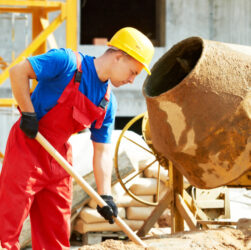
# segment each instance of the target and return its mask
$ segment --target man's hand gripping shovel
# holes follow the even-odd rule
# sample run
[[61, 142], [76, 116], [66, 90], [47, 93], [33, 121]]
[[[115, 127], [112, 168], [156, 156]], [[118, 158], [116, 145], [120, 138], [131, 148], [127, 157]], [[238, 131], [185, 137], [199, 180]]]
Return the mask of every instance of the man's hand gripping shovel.
[[[83, 189], [90, 197], [94, 199], [99, 206], [102, 207], [107, 205], [106, 203], [98, 194], [71, 166], [61, 155], [42, 135], [38, 132], [35, 138], [44, 148], [65, 170], [66, 172], [70, 174]], [[114, 217], [114, 220], [116, 223], [125, 233], [132, 241], [144, 247], [148, 247], [147, 246], [131, 229], [120, 217]]]

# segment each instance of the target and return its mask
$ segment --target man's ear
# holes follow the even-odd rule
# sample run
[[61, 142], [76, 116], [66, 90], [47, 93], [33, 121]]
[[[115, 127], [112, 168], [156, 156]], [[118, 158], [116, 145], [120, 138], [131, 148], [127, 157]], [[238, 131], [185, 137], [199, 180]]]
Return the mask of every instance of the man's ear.
[[123, 56], [123, 52], [121, 51], [116, 51], [116, 53], [114, 53], [114, 58], [116, 62], [120, 61]]

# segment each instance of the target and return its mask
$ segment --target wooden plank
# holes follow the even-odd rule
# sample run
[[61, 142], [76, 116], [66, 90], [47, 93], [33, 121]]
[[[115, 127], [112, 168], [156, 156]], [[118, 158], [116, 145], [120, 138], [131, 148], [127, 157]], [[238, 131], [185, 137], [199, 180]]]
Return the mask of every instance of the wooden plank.
[[196, 200], [197, 206], [202, 209], [207, 209], [220, 208], [224, 208], [224, 202], [225, 204], [224, 200], [219, 199], [217, 200]]
[[162, 214], [165, 210], [170, 205], [171, 201], [171, 191], [169, 188], [168, 190], [162, 199], [152, 212], [148, 218], [144, 223], [142, 227], [138, 230], [137, 235], [141, 237], [145, 236], [157, 221]]
[[195, 188], [195, 197], [196, 201], [201, 200], [214, 200], [218, 199], [222, 192], [223, 193], [225, 191], [225, 187], [217, 187], [219, 188], [211, 189], [203, 189]]
[[[81, 234], [84, 234], [88, 232], [110, 232], [121, 231], [121, 227], [115, 223], [113, 224], [108, 224], [110, 223], [106, 221], [97, 223], [92, 223], [90, 224], [81, 219], [77, 219], [74, 227], [74, 231]], [[124, 219], [123, 222], [128, 225], [131, 229], [131, 230], [135, 231], [137, 230], [143, 225], [144, 221], [142, 220], [132, 220]]]
[[[190, 209], [190, 210], [194, 212], [199, 219], [207, 221], [209, 220], [208, 216], [198, 207], [194, 203], [191, 196], [184, 190], [183, 191], [183, 197], [185, 202]], [[205, 229], [209, 229], [211, 227], [207, 225], [203, 225], [204, 230]]]
[[95, 232], [89, 232], [82, 235], [82, 244], [85, 245], [91, 245], [100, 243], [106, 240], [107, 239], [116, 239], [118, 240], [125, 239], [128, 237], [122, 232], [101, 232], [103, 233]]
[[169, 169], [169, 178], [170, 188], [172, 193], [171, 212], [171, 225], [172, 233], [183, 231], [184, 231], [184, 220], [180, 214], [176, 206], [176, 194], [181, 194], [179, 195], [183, 196], [183, 176], [175, 167], [175, 166], [170, 164]]
[[229, 190], [226, 186], [224, 194], [224, 215], [220, 218], [224, 218], [227, 219], [231, 218], [230, 209], [230, 201], [229, 194]]
[[[196, 200], [195, 202], [198, 207], [202, 209], [213, 209], [219, 209], [224, 209], [224, 214], [221, 214], [219, 218], [223, 218], [225, 219], [230, 218], [230, 209], [229, 192], [228, 188], [226, 186], [213, 189], [208, 190], [204, 189], [197, 189], [196, 187]], [[213, 211], [214, 210], [210, 210], [212, 211], [209, 211], [211, 216]], [[217, 215], [216, 213], [216, 217], [218, 217]]]
[[[220, 219], [225, 218], [230, 218], [230, 209], [229, 192], [228, 188], [226, 186], [213, 189], [208, 190], [204, 189], [200, 189], [196, 188], [195, 191], [195, 195], [196, 199], [194, 202], [198, 208], [205, 209], [209, 209], [211, 210], [207, 210], [207, 216], [211, 218], [212, 219], [216, 218]], [[223, 215], [221, 210], [225, 211], [224, 212]]]
[[196, 230], [198, 229], [197, 225], [197, 221], [193, 214], [188, 207], [182, 198], [180, 194], [176, 194], [176, 206], [178, 210], [181, 215], [185, 220], [191, 230]]
[[[88, 194], [75, 182], [73, 182], [73, 190], [72, 211], [72, 215], [74, 219], [76, 218], [79, 213], [81, 209], [80, 208], [91, 200]], [[131, 161], [126, 152], [122, 152], [119, 156], [119, 158], [120, 174], [121, 178], [124, 178], [130, 174], [135, 171], [135, 170]], [[21, 248], [22, 247], [24, 247], [30, 244], [31, 240], [31, 230], [29, 216], [24, 223], [19, 239]], [[93, 188], [96, 190], [96, 184], [93, 172], [91, 172], [91, 173], [83, 177], [88, 183]], [[112, 185], [118, 182], [118, 180], [115, 172], [113, 167], [112, 180]], [[72, 220], [72, 225], [74, 224]]]
[[210, 221], [198, 220], [197, 223], [203, 225], [209, 225], [207, 224], [214, 225], [220, 225], [224, 226], [233, 225], [237, 225], [237, 222], [229, 221]]

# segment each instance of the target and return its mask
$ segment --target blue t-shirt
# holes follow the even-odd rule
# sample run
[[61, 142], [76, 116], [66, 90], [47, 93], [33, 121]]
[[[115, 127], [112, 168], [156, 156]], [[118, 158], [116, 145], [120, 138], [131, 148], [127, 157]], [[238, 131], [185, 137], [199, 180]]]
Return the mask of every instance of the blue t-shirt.
[[[44, 54], [28, 58], [29, 61], [37, 77], [38, 83], [31, 97], [31, 99], [39, 120], [52, 108], [57, 104], [57, 101], [75, 73], [77, 68], [76, 56], [71, 49], [53, 49]], [[80, 53], [82, 61], [82, 70], [83, 72], [79, 90], [81, 92], [93, 103], [98, 106], [106, 93], [108, 82], [101, 82], [98, 77], [94, 64], [94, 58]], [[96, 142], [105, 143], [111, 143], [111, 135], [114, 124], [114, 120], [117, 107], [117, 103], [114, 94], [111, 92], [106, 114], [104, 121], [100, 129], [94, 129], [95, 121], [90, 128], [91, 134], [91, 139]]]

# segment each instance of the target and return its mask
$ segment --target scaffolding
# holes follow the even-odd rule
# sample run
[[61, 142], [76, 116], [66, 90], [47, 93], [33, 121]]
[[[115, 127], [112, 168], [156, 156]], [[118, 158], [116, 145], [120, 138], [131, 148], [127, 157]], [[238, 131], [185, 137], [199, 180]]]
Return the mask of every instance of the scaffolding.
[[[62, 22], [66, 21], [66, 47], [75, 50], [77, 49], [77, 0], [66, 0], [66, 2], [56, 1], [38, 0], [40, 1], [32, 0], [21, 1], [17, 0], [0, 0], [0, 13], [27, 13], [32, 15], [32, 40], [30, 44], [6, 67], [0, 75], [0, 86], [9, 76], [9, 69], [16, 64], [23, 60], [28, 56], [41, 54], [46, 52], [47, 48], [46, 43], [47, 38], [49, 42], [54, 48], [56, 45], [55, 39], [51, 35], [59, 26]], [[4, 98], [0, 100], [0, 107], [8, 107], [16, 103], [13, 98]], [[58, 16], [50, 23], [47, 14], [51, 12], [59, 12]], [[31, 89], [33, 90], [36, 85], [34, 82]]]
[[9, 20], [10, 22], [11, 29], [10, 30], [10, 37], [11, 43], [8, 45], [10, 45], [11, 53], [11, 58], [8, 60], [1, 58], [4, 67], [2, 67], [2, 71], [3, 70], [9, 65], [11, 61], [14, 61], [16, 56], [15, 53], [16, 37], [16, 21], [24, 21], [24, 25], [22, 25], [24, 28], [24, 46], [27, 47], [28, 43], [28, 14], [22, 13], [11, 13], [7, 12], [9, 13], [0, 13], [0, 19], [3, 20]]
[[[0, 19], [7, 19], [11, 20], [10, 37], [11, 35], [11, 59], [9, 60], [0, 56], [0, 86], [9, 78], [9, 69], [26, 58], [33, 55], [44, 54], [47, 50], [47, 41], [50, 48], [57, 48], [56, 40], [53, 35], [53, 33], [65, 20], [66, 24], [66, 47], [77, 51], [77, 0], [56, 1], [42, 0], [0, 0]], [[25, 49], [20, 54], [16, 56], [15, 51], [15, 43], [17, 42], [15, 36], [15, 24], [16, 20], [25, 20]], [[0, 98], [0, 114], [11, 114], [13, 119], [17, 113], [17, 108], [16, 110], [17, 103], [13, 97], [9, 98]], [[31, 41], [28, 45], [28, 15], [31, 15], [32, 30]], [[57, 14], [56, 18], [51, 23], [49, 20], [49, 13], [53, 12]], [[37, 84], [36, 80], [33, 80], [31, 86], [31, 92], [33, 91]], [[4, 155], [0, 150], [0, 163], [2, 162]]]

